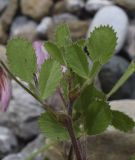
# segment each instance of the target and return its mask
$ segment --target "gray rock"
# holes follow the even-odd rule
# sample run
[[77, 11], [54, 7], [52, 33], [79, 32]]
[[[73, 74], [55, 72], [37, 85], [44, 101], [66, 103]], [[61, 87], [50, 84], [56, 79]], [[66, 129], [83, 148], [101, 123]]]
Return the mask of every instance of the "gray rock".
[[0, 126], [0, 157], [3, 157], [1, 156], [8, 153], [12, 153], [10, 152], [13, 151], [17, 146], [18, 145], [17, 140], [15, 136], [8, 128]]
[[81, 10], [85, 5], [84, 0], [66, 0], [66, 5], [68, 10], [72, 12], [77, 12]]
[[51, 17], [46, 17], [44, 18], [43, 18], [39, 25], [38, 25], [36, 30], [39, 35], [46, 35], [47, 32], [51, 25], [52, 27], [53, 23], [53, 22]]
[[98, 11], [90, 25], [89, 30], [87, 36], [89, 36], [91, 31], [93, 31], [95, 27], [99, 27], [101, 25], [108, 25], [112, 26], [117, 33], [118, 41], [116, 49], [116, 52], [119, 52], [121, 48], [122, 48], [126, 38], [128, 27], [128, 18], [125, 12], [120, 8], [116, 6], [106, 6], [108, 7], [104, 7]]
[[89, 12], [97, 11], [97, 10], [101, 9], [101, 8], [106, 6], [114, 4], [113, 3], [113, 2], [109, 0], [87, 0], [86, 4], [85, 5], [85, 9]]
[[[128, 66], [129, 65], [127, 61], [121, 57], [115, 56], [106, 64], [105, 64], [99, 74], [99, 78], [101, 85], [101, 87], [105, 93], [107, 93], [111, 90], [114, 85], [124, 73]], [[135, 75], [133, 75], [117, 92], [110, 98], [113, 99], [119, 99], [132, 98], [133, 94], [133, 90], [135, 90], [135, 82], [134, 84], [135, 79]]]
[[37, 25], [34, 21], [30, 20], [29, 20], [25, 17], [21, 16], [23, 17], [17, 17], [13, 22], [11, 26], [10, 36], [12, 37], [16, 36], [20, 36], [25, 38], [31, 41], [34, 41], [35, 40], [37, 35], [36, 32]]
[[9, 107], [7, 112], [4, 113], [0, 112], [0, 125], [6, 126], [7, 127], [11, 129], [14, 134], [21, 138], [26, 139], [26, 140], [38, 135], [40, 131], [39, 132], [39, 128], [37, 122], [39, 115], [42, 113], [43, 109], [41, 109], [40, 105], [37, 103], [35, 99], [34, 99], [21, 88], [15, 83], [13, 83], [13, 99], [12, 99]]
[[51, 0], [21, 0], [21, 5], [22, 13], [25, 15], [29, 16], [34, 19], [39, 20], [43, 18], [44, 16], [48, 15], [53, 4], [53, 1]]
[[121, 5], [126, 8], [129, 9], [135, 9], [135, 1], [133, 0], [112, 0], [115, 2], [120, 5]]
[[127, 38], [126, 42], [127, 42], [125, 46], [125, 49], [130, 56], [130, 57], [134, 59], [135, 57], [135, 21], [131, 22], [133, 23], [130, 23], [128, 30]]

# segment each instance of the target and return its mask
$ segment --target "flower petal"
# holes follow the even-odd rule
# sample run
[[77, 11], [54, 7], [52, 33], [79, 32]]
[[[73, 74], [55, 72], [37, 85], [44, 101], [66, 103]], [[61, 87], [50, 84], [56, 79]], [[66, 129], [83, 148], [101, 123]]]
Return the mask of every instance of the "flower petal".
[[40, 41], [35, 41], [33, 44], [33, 46], [35, 50], [37, 58], [37, 64], [39, 69], [41, 69], [41, 66], [44, 62], [46, 60], [49, 58], [49, 54], [48, 53], [43, 46], [43, 43]]

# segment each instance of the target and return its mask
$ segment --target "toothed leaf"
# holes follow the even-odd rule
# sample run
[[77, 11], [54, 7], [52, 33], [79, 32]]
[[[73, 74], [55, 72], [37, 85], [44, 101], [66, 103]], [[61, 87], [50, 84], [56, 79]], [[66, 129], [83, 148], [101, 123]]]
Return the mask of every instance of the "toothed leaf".
[[7, 50], [7, 56], [9, 64], [9, 67], [11, 71], [14, 75], [27, 82], [30, 82], [33, 78], [33, 76], [36, 70], [36, 57], [35, 52], [33, 48], [31, 43], [26, 40], [24, 40], [20, 38], [15, 38], [8, 41]]
[[119, 111], [117, 111], [113, 110], [112, 113], [113, 116], [112, 121], [112, 125], [116, 128], [122, 131], [126, 132], [132, 130], [135, 125], [135, 124], [132, 118], [131, 118], [127, 115]]
[[81, 47], [76, 44], [74, 44], [66, 48], [66, 55], [67, 61], [69, 65], [75, 73], [79, 75], [79, 76], [87, 79], [89, 75], [88, 61], [87, 60], [86, 56]]
[[106, 130], [106, 129], [109, 125], [110, 124], [112, 119], [112, 115], [111, 112], [110, 107], [106, 102], [100, 101], [96, 100], [98, 101], [94, 101], [91, 103], [90, 104], [88, 109], [86, 113], [85, 111], [85, 115], [84, 115], [86, 120], [85, 121], [85, 127], [88, 134], [89, 135], [93, 135], [101, 133]]
[[55, 61], [51, 60], [47, 60], [47, 62], [46, 60], [42, 66], [41, 71], [39, 77], [39, 89], [41, 98], [44, 99], [48, 98], [55, 90], [59, 83], [62, 77], [61, 67], [59, 63]]
[[102, 64], [105, 64], [111, 57], [114, 53], [115, 52], [115, 48], [117, 43], [117, 39], [116, 34], [112, 28], [108, 26], [102, 26], [98, 28], [95, 28], [93, 32], [91, 32], [90, 37], [88, 40], [88, 44], [87, 45], [89, 53], [93, 61], [98, 61]]
[[46, 137], [49, 138], [50, 138], [54, 140], [64, 140], [68, 139], [68, 135], [67, 130], [62, 126], [63, 125], [59, 123], [52, 115], [47, 112], [45, 113], [43, 113], [40, 117], [38, 123], [39, 121], [39, 127], [40, 125], [41, 130]]
[[57, 47], [58, 46], [51, 42], [46, 42], [45, 45], [45, 47], [50, 55], [56, 60], [62, 64], [64, 64], [63, 56], [62, 55], [61, 50]]
[[55, 36], [55, 40], [57, 44], [59, 47], [63, 47], [71, 44], [72, 42], [69, 29], [67, 24], [62, 24], [58, 26], [56, 30]]

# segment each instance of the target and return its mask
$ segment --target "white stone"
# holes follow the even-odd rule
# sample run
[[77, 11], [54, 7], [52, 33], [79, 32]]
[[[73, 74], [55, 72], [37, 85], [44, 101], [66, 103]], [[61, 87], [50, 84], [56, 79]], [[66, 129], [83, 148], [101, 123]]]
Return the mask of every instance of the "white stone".
[[52, 18], [48, 17], [44, 17], [46, 18], [43, 18], [41, 22], [37, 27], [36, 31], [38, 32], [36, 33], [42, 34], [46, 34], [46, 33], [48, 30], [51, 25], [52, 27], [53, 21], [52, 23]]
[[128, 29], [128, 18], [125, 12], [120, 8], [116, 6], [106, 6], [108, 7], [104, 7], [98, 11], [90, 25], [88, 32], [87, 37], [91, 34], [89, 33], [93, 31], [95, 27], [98, 27], [102, 25], [108, 25], [113, 27], [113, 28], [117, 33], [118, 40], [117, 43], [116, 52], [119, 52], [123, 46], [123, 45], [125, 41]]

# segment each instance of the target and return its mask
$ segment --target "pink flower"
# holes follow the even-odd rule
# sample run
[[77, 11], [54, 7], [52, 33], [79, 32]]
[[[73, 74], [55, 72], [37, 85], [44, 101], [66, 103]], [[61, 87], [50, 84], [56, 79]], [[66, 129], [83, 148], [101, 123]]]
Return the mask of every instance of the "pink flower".
[[11, 82], [6, 72], [0, 67], [0, 108], [2, 111], [6, 111], [7, 109], [11, 98], [12, 92]]
[[48, 53], [45, 49], [42, 42], [40, 41], [35, 41], [33, 44], [33, 46], [35, 50], [37, 58], [37, 61], [38, 69], [41, 69], [41, 66], [44, 62], [46, 60], [49, 58], [49, 54]]

